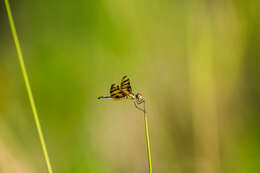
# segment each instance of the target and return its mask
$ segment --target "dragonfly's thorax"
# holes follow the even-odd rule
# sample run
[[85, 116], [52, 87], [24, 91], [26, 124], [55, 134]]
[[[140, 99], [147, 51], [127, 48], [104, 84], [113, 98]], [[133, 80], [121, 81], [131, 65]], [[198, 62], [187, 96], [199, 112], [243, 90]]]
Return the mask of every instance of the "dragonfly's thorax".
[[134, 100], [136, 99], [135, 95], [132, 93], [131, 92], [128, 96], [129, 99]]

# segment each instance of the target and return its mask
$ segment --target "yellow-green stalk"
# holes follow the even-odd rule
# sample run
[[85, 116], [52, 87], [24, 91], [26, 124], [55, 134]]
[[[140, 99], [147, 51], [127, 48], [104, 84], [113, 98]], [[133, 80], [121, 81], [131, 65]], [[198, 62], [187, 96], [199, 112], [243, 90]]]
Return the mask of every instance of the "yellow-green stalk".
[[152, 165], [151, 158], [150, 143], [149, 135], [148, 120], [148, 116], [145, 105], [145, 101], [144, 104], [144, 113], [145, 129], [146, 138], [147, 152], [148, 159], [149, 169], [149, 173], [152, 173]]
[[15, 44], [16, 49], [18, 56], [18, 57], [20, 64], [21, 69], [25, 84], [29, 99], [33, 114], [36, 126], [40, 141], [43, 152], [47, 167], [49, 173], [53, 173], [50, 161], [47, 150], [44, 138], [39, 119], [36, 107], [34, 100], [33, 95], [30, 84], [26, 69], [24, 62], [22, 53], [19, 42], [15, 26], [14, 21], [12, 15], [11, 9], [8, 0], [5, 0], [5, 4], [9, 21], [11, 29], [11, 30]]

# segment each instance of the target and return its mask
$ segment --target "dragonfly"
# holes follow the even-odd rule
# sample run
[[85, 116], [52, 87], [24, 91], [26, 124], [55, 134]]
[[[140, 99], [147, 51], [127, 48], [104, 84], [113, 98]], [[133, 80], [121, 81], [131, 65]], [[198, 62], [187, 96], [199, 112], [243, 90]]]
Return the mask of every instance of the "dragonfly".
[[101, 96], [97, 98], [100, 99], [112, 99], [118, 101], [125, 100], [125, 99], [134, 101], [134, 104], [136, 108], [142, 111], [144, 111], [143, 109], [137, 106], [138, 105], [142, 104], [145, 100], [143, 96], [139, 93], [135, 94], [133, 93], [132, 88], [131, 86], [129, 77], [125, 75], [122, 79], [121, 82], [120, 86], [117, 84], [112, 84], [110, 88], [110, 96]]

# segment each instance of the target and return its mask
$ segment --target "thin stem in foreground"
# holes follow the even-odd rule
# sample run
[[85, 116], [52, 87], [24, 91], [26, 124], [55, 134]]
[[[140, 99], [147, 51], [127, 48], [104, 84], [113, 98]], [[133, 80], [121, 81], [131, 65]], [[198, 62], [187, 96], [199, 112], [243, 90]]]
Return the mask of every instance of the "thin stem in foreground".
[[15, 26], [14, 21], [12, 15], [11, 9], [8, 0], [5, 0], [5, 4], [9, 21], [12, 33], [16, 48], [20, 64], [21, 69], [25, 84], [28, 95], [32, 110], [36, 126], [40, 141], [43, 152], [45, 159], [47, 167], [49, 173], [53, 173], [50, 161], [47, 150], [43, 134], [38, 116], [37, 110], [35, 104], [29, 80], [24, 62], [22, 53], [19, 42]]
[[152, 166], [151, 159], [150, 144], [149, 134], [148, 123], [148, 118], [146, 109], [145, 105], [145, 101], [144, 103], [144, 113], [145, 129], [146, 138], [147, 148], [148, 159], [149, 169], [149, 173], [152, 173]]

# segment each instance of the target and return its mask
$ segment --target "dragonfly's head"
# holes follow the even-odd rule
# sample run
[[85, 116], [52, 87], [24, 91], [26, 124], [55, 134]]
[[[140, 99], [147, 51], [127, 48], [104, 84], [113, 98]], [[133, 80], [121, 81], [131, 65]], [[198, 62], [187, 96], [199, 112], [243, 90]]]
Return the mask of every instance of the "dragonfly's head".
[[138, 93], [136, 95], [136, 101], [139, 105], [140, 104], [144, 102], [144, 96], [143, 98], [142, 94]]

